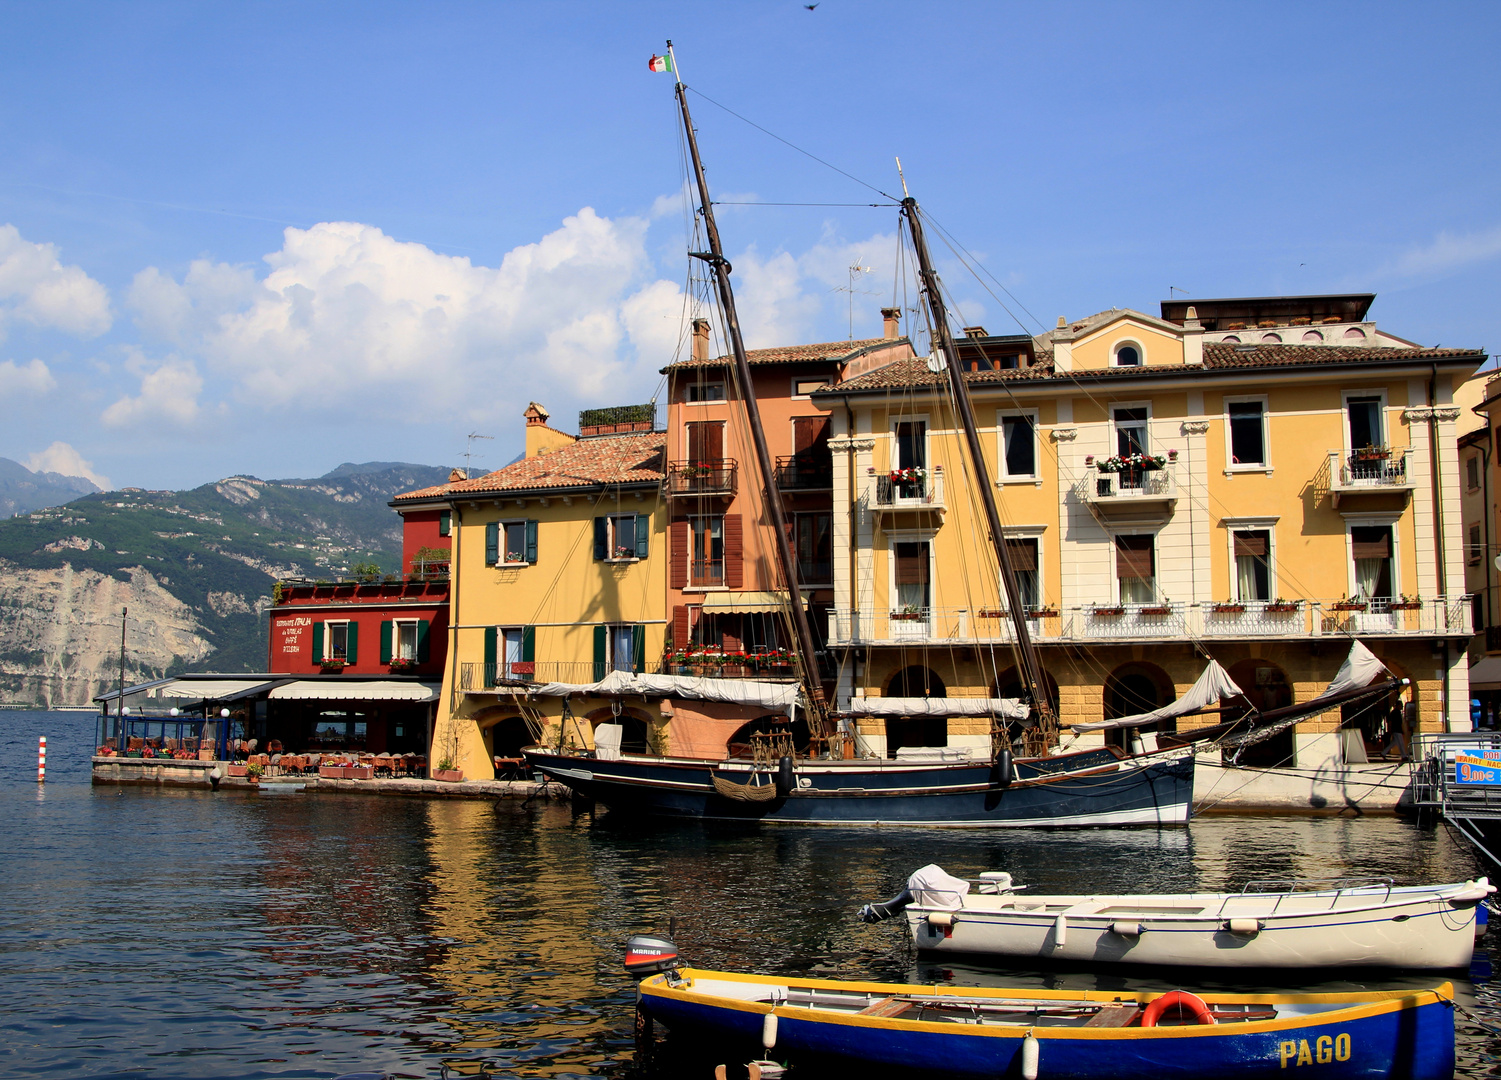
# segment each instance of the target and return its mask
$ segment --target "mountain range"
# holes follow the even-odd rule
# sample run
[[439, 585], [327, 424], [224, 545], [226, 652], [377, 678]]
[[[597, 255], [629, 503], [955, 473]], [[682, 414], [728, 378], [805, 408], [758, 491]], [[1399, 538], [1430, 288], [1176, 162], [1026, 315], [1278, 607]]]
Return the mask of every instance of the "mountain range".
[[0, 519], [44, 507], [58, 505], [79, 497], [100, 491], [99, 487], [86, 478], [45, 471], [35, 472], [10, 459], [0, 457]]

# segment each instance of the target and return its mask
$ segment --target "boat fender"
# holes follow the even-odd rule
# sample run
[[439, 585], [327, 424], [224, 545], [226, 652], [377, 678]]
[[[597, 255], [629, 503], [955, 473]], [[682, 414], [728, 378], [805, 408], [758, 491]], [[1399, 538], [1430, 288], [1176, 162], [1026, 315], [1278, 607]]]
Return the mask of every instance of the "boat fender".
[[955, 919], [954, 913], [949, 911], [941, 911], [937, 912], [930, 912], [927, 917], [927, 922], [932, 933], [941, 933], [943, 937], [948, 938], [952, 936]]
[[1142, 932], [1142, 927], [1139, 922], [1117, 921], [1112, 923], [1111, 929], [1114, 934], [1124, 937], [1139, 937]]
[[776, 1012], [769, 1012], [764, 1016], [761, 1037], [762, 1045], [767, 1050], [773, 1049], [776, 1045], [778, 1029], [778, 1018]]
[[1476, 905], [1475, 916], [1474, 932], [1477, 939], [1486, 935], [1488, 924], [1488, 905], [1483, 902]]
[[1010, 747], [1002, 747], [995, 761], [992, 780], [993, 785], [1003, 788], [1009, 787], [1014, 779], [1014, 765], [1012, 753]]
[[793, 760], [791, 756], [782, 756], [779, 761], [777, 774], [775, 783], [778, 796], [785, 797], [797, 787], [797, 779], [795, 775]]
[[1227, 925], [1228, 930], [1233, 934], [1241, 936], [1254, 937], [1258, 935], [1262, 928], [1262, 922], [1257, 919], [1230, 919]]
[[1054, 929], [1054, 947], [1059, 948], [1064, 947], [1066, 943], [1067, 927], [1067, 920], [1065, 915], [1060, 914], [1056, 917]]
[[1029, 1030], [1022, 1043], [1021, 1052], [1021, 1074], [1024, 1080], [1038, 1080], [1040, 1073], [1040, 1043]]
[[1141, 1028], [1151, 1028], [1156, 1026], [1158, 1021], [1165, 1012], [1175, 1007], [1189, 1013], [1198, 1024], [1214, 1025], [1216, 1021], [1208, 1004], [1200, 997], [1190, 992], [1179, 990], [1172, 990], [1151, 1001], [1143, 1011], [1140, 1023]]
[[859, 910], [859, 916], [865, 923], [872, 924], [885, 920], [903, 911], [914, 899], [913, 895], [910, 890], [905, 889], [884, 903], [867, 903]]

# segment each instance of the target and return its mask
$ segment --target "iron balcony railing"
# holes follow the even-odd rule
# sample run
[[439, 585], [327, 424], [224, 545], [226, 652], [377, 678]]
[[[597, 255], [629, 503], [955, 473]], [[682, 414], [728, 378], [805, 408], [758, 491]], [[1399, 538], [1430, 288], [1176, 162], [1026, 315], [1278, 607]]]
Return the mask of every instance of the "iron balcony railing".
[[1133, 500], [1157, 500], [1168, 501], [1177, 499], [1175, 463], [1169, 463], [1164, 467], [1155, 469], [1129, 468], [1114, 472], [1095, 471], [1086, 475], [1082, 483], [1082, 493], [1086, 501], [1097, 503], [1112, 503]]
[[1413, 449], [1380, 447], [1343, 454], [1339, 451], [1330, 451], [1331, 478], [1336, 489], [1341, 491], [1386, 490], [1399, 490], [1411, 488], [1415, 485], [1410, 478], [1409, 459]]
[[944, 508], [943, 472], [936, 468], [922, 475], [909, 479], [895, 479], [890, 475], [876, 476], [874, 505], [879, 509], [924, 508]]
[[775, 475], [778, 489], [784, 491], [803, 491], [830, 490], [832, 486], [832, 459], [826, 455], [795, 455], [776, 458]]
[[[487, 664], [482, 662], [464, 662], [459, 665], [458, 684], [459, 691], [482, 693], [498, 688], [553, 682], [582, 685], [601, 681], [614, 667], [609, 662], [571, 661], [537, 661]], [[706, 678], [788, 679], [796, 673], [793, 661], [779, 662], [781, 658], [755, 654], [715, 653], [693, 650], [684, 661], [675, 661], [671, 657], [647, 662], [639, 672], [649, 674], [670, 674]], [[627, 664], [618, 668], [624, 671], [638, 670]]]
[[691, 586], [705, 587], [720, 586], [725, 585], [724, 570], [724, 560], [694, 560], [690, 562], [689, 571], [689, 582]]
[[702, 460], [687, 460], [672, 462], [667, 466], [667, 485], [669, 493], [675, 495], [732, 495], [736, 492], [738, 464], [734, 459], [721, 458]]

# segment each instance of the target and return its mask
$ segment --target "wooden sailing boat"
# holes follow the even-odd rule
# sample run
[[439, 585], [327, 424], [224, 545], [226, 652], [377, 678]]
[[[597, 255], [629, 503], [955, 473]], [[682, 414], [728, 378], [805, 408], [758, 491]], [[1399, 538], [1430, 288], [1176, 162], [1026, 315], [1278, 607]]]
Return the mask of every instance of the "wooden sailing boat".
[[[931, 826], [1056, 826], [1183, 823], [1190, 815], [1193, 784], [1192, 751], [1133, 756], [1113, 747], [1045, 757], [1059, 730], [1045, 691], [1000, 522], [965, 380], [948, 361], [956, 355], [936, 274], [929, 258], [918, 204], [909, 194], [900, 204], [916, 248], [937, 361], [949, 380], [966, 438], [1016, 636], [1023, 701], [984, 701], [989, 715], [1034, 715], [1028, 757], [1013, 759], [1009, 740], [1000, 739], [988, 760], [928, 761], [840, 760], [824, 752], [829, 712], [816, 672], [816, 644], [801, 597], [782, 504], [754, 393], [752, 375], [738, 320], [728, 262], [724, 255], [681, 76], [675, 88], [709, 250], [689, 253], [711, 268], [732, 352], [782, 581], [788, 585], [788, 602], [813, 756], [796, 759], [788, 752], [775, 761], [745, 757], [696, 758], [608, 753], [572, 754], [541, 746], [524, 750], [531, 767], [619, 811], [662, 815], [835, 824], [907, 824]], [[671, 676], [616, 676], [612, 683], [570, 688], [580, 694], [711, 695], [711, 700], [738, 700], [733, 680], [676, 679]], [[538, 692], [570, 693], [569, 687], [555, 686]]]

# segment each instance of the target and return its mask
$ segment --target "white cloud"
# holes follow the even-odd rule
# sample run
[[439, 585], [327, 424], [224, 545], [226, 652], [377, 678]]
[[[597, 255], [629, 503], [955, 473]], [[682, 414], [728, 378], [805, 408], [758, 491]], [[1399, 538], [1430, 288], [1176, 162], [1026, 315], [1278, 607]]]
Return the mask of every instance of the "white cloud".
[[140, 375], [141, 389], [137, 396], [123, 396], [103, 411], [102, 420], [109, 426], [124, 427], [164, 421], [180, 425], [192, 424], [199, 414], [198, 397], [204, 385], [194, 362], [173, 358], [153, 368], [147, 367], [144, 359], [137, 359], [129, 365]]
[[76, 265], [65, 266], [61, 263], [56, 245], [26, 241], [13, 225], [0, 225], [0, 335], [8, 322], [19, 320], [41, 327], [57, 329], [82, 337], [95, 337], [110, 329], [109, 292]]
[[51, 390], [57, 385], [47, 365], [39, 359], [33, 359], [23, 367], [10, 360], [0, 362], [0, 396], [24, 392], [40, 394]]
[[109, 479], [94, 470], [92, 463], [82, 457], [76, 449], [66, 442], [55, 441], [47, 448], [29, 456], [22, 464], [34, 472], [50, 472], [87, 478], [102, 489], [110, 490], [112, 485]]
[[1501, 256], [1501, 225], [1482, 232], [1459, 235], [1441, 231], [1431, 243], [1409, 250], [1376, 271], [1377, 277], [1431, 277], [1448, 273], [1474, 263], [1486, 261]]

